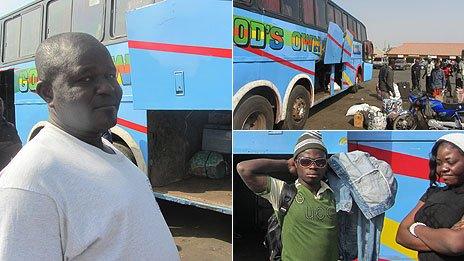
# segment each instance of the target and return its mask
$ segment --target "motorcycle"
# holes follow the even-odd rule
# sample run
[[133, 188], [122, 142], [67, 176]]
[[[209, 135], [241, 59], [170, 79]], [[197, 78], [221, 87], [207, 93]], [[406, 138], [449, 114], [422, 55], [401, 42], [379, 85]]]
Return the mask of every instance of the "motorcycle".
[[437, 99], [430, 97], [425, 93], [410, 92], [408, 98], [410, 105], [410, 109], [401, 113], [395, 118], [392, 129], [397, 130], [433, 129], [436, 130], [463, 129], [464, 121], [464, 104], [452, 103], [444, 103]]

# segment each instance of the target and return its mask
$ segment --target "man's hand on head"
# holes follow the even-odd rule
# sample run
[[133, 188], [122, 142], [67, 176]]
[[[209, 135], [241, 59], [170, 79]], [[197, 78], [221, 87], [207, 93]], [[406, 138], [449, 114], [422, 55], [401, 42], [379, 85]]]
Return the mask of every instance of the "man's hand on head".
[[289, 172], [290, 173], [293, 175], [297, 176], [296, 162], [295, 161], [293, 158], [291, 158], [287, 160], [287, 164]]

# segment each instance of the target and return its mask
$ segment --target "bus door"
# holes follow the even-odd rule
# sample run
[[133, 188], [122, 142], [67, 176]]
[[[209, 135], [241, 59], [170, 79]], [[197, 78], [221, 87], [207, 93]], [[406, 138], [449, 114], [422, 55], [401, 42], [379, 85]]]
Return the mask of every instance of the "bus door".
[[14, 124], [15, 124], [15, 116], [14, 93], [14, 70], [12, 69], [8, 69], [10, 70], [0, 71], [0, 96], [4, 102], [4, 115], [7, 120], [8, 121]]
[[363, 50], [363, 81], [367, 81], [372, 79], [373, 69], [374, 48], [372, 42], [368, 40], [364, 40], [362, 44]]

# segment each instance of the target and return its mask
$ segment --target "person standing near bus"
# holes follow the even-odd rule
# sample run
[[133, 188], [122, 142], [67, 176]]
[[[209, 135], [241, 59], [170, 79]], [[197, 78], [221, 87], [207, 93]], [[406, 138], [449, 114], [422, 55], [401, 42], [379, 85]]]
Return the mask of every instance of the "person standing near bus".
[[109, 142], [102, 138], [102, 134], [116, 124], [117, 114], [123, 92], [116, 79], [116, 69], [108, 50], [93, 36], [82, 33], [64, 33], [48, 38], [40, 44], [36, 53], [36, 64], [39, 80], [36, 92], [47, 102], [49, 113], [49, 122], [17, 155], [0, 174], [0, 260], [180, 260], [174, 241], [152, 192], [147, 176], [143, 173]]
[[428, 62], [426, 69], [423, 76], [421, 77], [424, 78], [425, 76], [426, 82], [426, 93], [428, 94], [432, 94], [433, 92], [432, 84], [431, 81], [431, 77], [432, 71], [435, 67], [433, 60], [429, 59]]
[[[295, 176], [299, 177], [295, 182], [297, 194], [286, 214], [282, 226], [281, 238], [282, 242], [282, 260], [306, 260], [331, 261], [338, 260], [338, 236], [334, 194], [332, 190], [322, 179], [328, 170], [327, 159], [327, 150], [319, 133], [315, 132], [303, 133], [296, 143], [293, 157], [287, 160], [265, 159], [256, 159], [240, 162], [237, 166], [237, 171], [250, 190], [268, 200], [272, 205], [275, 211], [278, 211], [279, 201], [285, 182], [280, 179], [290, 179]], [[319, 216], [313, 213], [324, 213]]]
[[452, 85], [451, 87], [450, 77], [452, 77], [452, 67], [451, 63], [447, 63], [446, 66], [443, 67], [443, 71], [445, 76], [445, 86], [447, 93], [448, 91], [449, 97], [452, 97]]
[[388, 64], [389, 65], [385, 65], [380, 69], [379, 74], [379, 81], [378, 86], [380, 93], [381, 99], [388, 99], [392, 96], [395, 97], [395, 93], [393, 83], [394, 85], [394, 74], [393, 67], [395, 62], [394, 59], [389, 59]]
[[464, 102], [464, 91], [463, 87], [464, 75], [464, 61], [461, 59], [463, 58], [458, 57], [456, 61], [457, 63], [456, 82], [456, 92], [459, 104]]
[[21, 142], [16, 129], [14, 125], [6, 120], [7, 119], [3, 116], [4, 112], [4, 103], [2, 98], [0, 96], [0, 172], [18, 152], [22, 148]]
[[433, 90], [433, 97], [441, 100], [443, 99], [443, 95], [446, 84], [446, 79], [445, 74], [441, 67], [441, 61], [438, 60], [435, 65], [435, 68], [432, 70], [431, 75], [431, 86]]
[[420, 83], [421, 71], [421, 67], [419, 61], [419, 59], [415, 59], [415, 61], [412, 67], [411, 68], [412, 89], [413, 90], [417, 89], [420, 90]]

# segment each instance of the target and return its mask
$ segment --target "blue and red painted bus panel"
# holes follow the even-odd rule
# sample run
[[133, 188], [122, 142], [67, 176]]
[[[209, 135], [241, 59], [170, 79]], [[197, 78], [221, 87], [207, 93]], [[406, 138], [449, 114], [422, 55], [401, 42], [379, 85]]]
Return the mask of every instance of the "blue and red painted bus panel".
[[[328, 52], [325, 57], [341, 58], [342, 49], [346, 49], [344, 39], [343, 42], [335, 31], [332, 35], [321, 31], [301, 26], [275, 18], [266, 16], [239, 8], [234, 8], [234, 34], [234, 106], [236, 106], [244, 93], [257, 84], [269, 86], [274, 89], [281, 104], [288, 93], [287, 89], [293, 87], [297, 78], [308, 77], [314, 87], [315, 77], [315, 63], [323, 58], [324, 52]], [[349, 59], [343, 66], [346, 77], [343, 77], [344, 89], [354, 84], [356, 72], [362, 68], [364, 73], [364, 81], [370, 80], [372, 76], [372, 67], [362, 61], [362, 44], [351, 40], [349, 49], [353, 49]], [[327, 61], [331, 63], [336, 61]], [[329, 35], [332, 40], [327, 37]]]
[[[381, 240], [380, 256], [382, 260], [402, 260], [417, 259], [417, 253], [398, 245], [395, 241], [396, 232], [401, 221], [415, 206], [420, 198], [429, 186], [428, 174], [429, 170], [428, 162], [431, 150], [436, 140], [442, 136], [452, 132], [446, 131], [356, 131], [339, 132], [322, 131], [324, 141], [329, 149], [329, 153], [344, 152], [358, 150], [364, 151], [377, 158], [385, 161], [390, 164], [398, 182], [398, 189], [395, 204], [386, 214]], [[234, 154], [279, 155], [292, 154], [294, 145], [302, 131], [288, 132], [266, 132], [234, 132]]]
[[[204, 0], [195, 2], [193, 6], [181, 0], [162, 1], [127, 13], [128, 44], [131, 59], [134, 102], [135, 109], [168, 110], [231, 110], [230, 85], [232, 78], [232, 38], [230, 34], [231, 23], [230, 14], [233, 1]], [[213, 10], [206, 15], [204, 10]]]

